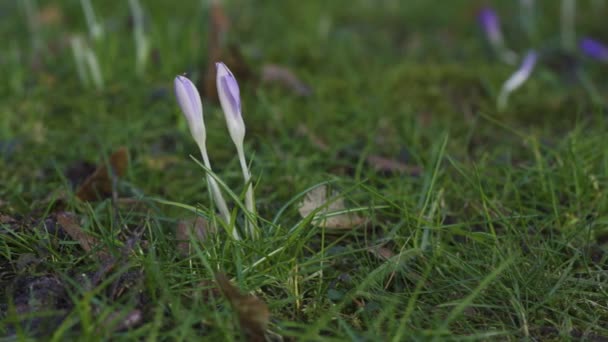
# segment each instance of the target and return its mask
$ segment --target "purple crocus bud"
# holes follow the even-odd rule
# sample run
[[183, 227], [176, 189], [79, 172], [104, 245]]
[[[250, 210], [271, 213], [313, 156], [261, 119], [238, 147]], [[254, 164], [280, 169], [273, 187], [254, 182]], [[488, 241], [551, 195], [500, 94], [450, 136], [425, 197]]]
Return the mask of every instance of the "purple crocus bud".
[[[247, 188], [245, 200], [246, 209], [250, 213], [255, 214], [255, 206], [253, 192], [253, 187], [251, 183], [251, 175], [245, 158], [243, 145], [245, 133], [245, 127], [242, 116], [239, 86], [234, 76], [224, 63], [218, 61], [216, 64], [217, 73], [216, 80], [217, 91], [231, 138], [235, 144], [245, 183]], [[255, 215], [252, 215], [253, 219], [246, 222], [246, 228], [252, 238], [258, 237], [258, 232], [256, 226]]]
[[[203, 111], [201, 99], [198, 91], [195, 85], [187, 78], [183, 76], [177, 76], [174, 81], [174, 88], [176, 97], [179, 105], [186, 118], [191, 133], [200, 150], [205, 167], [211, 171], [211, 166], [206, 147], [206, 132], [203, 117]], [[207, 174], [207, 180], [215, 203], [223, 218], [225, 223], [230, 223], [231, 217], [229, 210], [218, 185], [214, 178]], [[236, 229], [232, 229], [233, 237], [237, 240], [241, 239]]]
[[236, 146], [242, 146], [245, 134], [245, 126], [242, 117], [240, 96], [240, 92], [238, 84], [234, 76], [224, 63], [217, 61], [216, 66], [217, 72], [216, 81], [218, 96], [223, 110], [230, 135]]
[[506, 47], [500, 27], [500, 21], [496, 12], [491, 7], [484, 7], [479, 13], [478, 18], [484, 32], [491, 46], [501, 59], [506, 63], [512, 65], [517, 61], [517, 55]]
[[196, 87], [187, 77], [179, 75], [174, 79], [174, 86], [175, 94], [179, 105], [185, 117], [186, 117], [191, 134], [199, 146], [205, 146], [206, 133], [203, 118], [203, 110], [200, 96]]
[[527, 53], [522, 62], [520, 66], [510, 77], [503, 85], [500, 93], [498, 99], [498, 107], [500, 111], [506, 107], [509, 94], [514, 91], [526, 82], [526, 81], [530, 76], [536, 64], [538, 59], [538, 53], [532, 50]]
[[591, 38], [585, 38], [580, 41], [579, 46], [583, 53], [591, 58], [604, 62], [608, 62], [608, 46], [607, 46], [600, 42]]
[[501, 46], [503, 43], [503, 39], [502, 34], [500, 28], [500, 23], [499, 18], [496, 12], [492, 8], [486, 7], [480, 11], [478, 18], [483, 30], [491, 44], [495, 46]]

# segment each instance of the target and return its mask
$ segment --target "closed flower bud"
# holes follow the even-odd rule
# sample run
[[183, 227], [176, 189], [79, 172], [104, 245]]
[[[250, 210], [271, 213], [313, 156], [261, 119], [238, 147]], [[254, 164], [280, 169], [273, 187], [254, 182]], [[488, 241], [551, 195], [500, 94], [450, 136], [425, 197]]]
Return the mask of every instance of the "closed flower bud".
[[[205, 167], [211, 171], [211, 167], [206, 148], [206, 132], [203, 117], [203, 111], [201, 99], [198, 91], [195, 85], [187, 78], [183, 76], [177, 76], [174, 81], [175, 94], [179, 105], [188, 123], [190, 131], [200, 150]], [[211, 191], [213, 199], [225, 222], [230, 224], [230, 214], [226, 202], [221, 194], [219, 186], [213, 177], [207, 174], [207, 181]], [[238, 232], [233, 228], [232, 234], [234, 238], [238, 240], [240, 239]]]
[[505, 44], [500, 26], [500, 21], [498, 16], [494, 9], [487, 7], [481, 10], [478, 16], [479, 22], [490, 45], [504, 62], [508, 64], [514, 64], [517, 57], [515, 53], [507, 48]]
[[224, 113], [230, 136], [236, 145], [242, 145], [244, 140], [245, 132], [245, 126], [242, 118], [240, 92], [238, 84], [234, 76], [223, 62], [216, 63], [217, 73], [216, 79], [218, 96]]
[[192, 82], [187, 78], [183, 76], [177, 76], [174, 81], [175, 94], [179, 105], [188, 123], [191, 134], [199, 146], [205, 144], [206, 134], [203, 118], [203, 112], [201, 100], [198, 90]]

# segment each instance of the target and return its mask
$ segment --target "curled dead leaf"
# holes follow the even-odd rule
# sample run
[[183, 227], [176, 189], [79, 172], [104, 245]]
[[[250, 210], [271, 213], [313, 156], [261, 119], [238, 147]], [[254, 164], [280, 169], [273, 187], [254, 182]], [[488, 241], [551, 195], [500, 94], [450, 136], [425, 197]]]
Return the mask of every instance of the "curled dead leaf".
[[249, 294], [242, 294], [230, 281], [223, 273], [217, 273], [215, 276], [217, 284], [221, 291], [230, 303], [233, 309], [237, 314], [241, 328], [246, 335], [248, 341], [265, 341], [265, 331], [270, 318], [270, 313], [266, 303], [256, 296]]
[[56, 4], [48, 4], [37, 13], [36, 20], [43, 26], [52, 26], [60, 24], [63, 20], [63, 13], [61, 8]]
[[83, 201], [93, 201], [109, 197], [111, 196], [113, 187], [113, 177], [122, 177], [126, 172], [128, 165], [128, 152], [125, 147], [121, 147], [112, 154], [109, 159], [109, 167], [104, 162], [100, 163], [96, 169], [80, 186], [76, 192], [76, 196]]
[[384, 246], [370, 246], [369, 248], [368, 246], [368, 251], [373, 255], [379, 259], [382, 260], [386, 261], [390, 259], [396, 255], [392, 250]]
[[329, 196], [329, 189], [327, 185], [323, 185], [313, 189], [307, 193], [303, 201], [300, 205], [299, 210], [300, 215], [305, 218], [312, 214], [316, 211], [312, 220], [313, 225], [329, 229], [350, 229], [367, 223], [368, 219], [349, 211], [345, 208], [344, 199], [339, 193], [334, 192]]
[[[103, 323], [98, 330], [105, 329], [112, 331], [123, 331], [131, 329], [135, 327], [140, 324], [143, 320], [143, 315], [142, 311], [138, 309], [134, 309], [125, 313], [124, 311], [120, 310], [115, 311], [111, 313], [104, 319]], [[100, 334], [103, 331], [99, 331]]]
[[262, 67], [261, 78], [262, 82], [269, 84], [278, 84], [300, 96], [310, 96], [312, 93], [312, 88], [302, 81], [289, 69], [283, 66], [272, 64], [267, 64]]
[[375, 155], [369, 155], [366, 159], [367, 163], [378, 172], [408, 174], [412, 176], [418, 176], [422, 171], [422, 167], [415, 165], [409, 165], [402, 162], [398, 160], [386, 158], [381, 156]]
[[[78, 218], [74, 213], [68, 212], [62, 212], [57, 214], [57, 221], [63, 230], [74, 240], [78, 242], [83, 249], [88, 252], [92, 251], [99, 243], [98, 239], [83, 230], [79, 222], [78, 223]], [[95, 254], [99, 257], [104, 260], [108, 259], [110, 254], [105, 250], [100, 250]]]

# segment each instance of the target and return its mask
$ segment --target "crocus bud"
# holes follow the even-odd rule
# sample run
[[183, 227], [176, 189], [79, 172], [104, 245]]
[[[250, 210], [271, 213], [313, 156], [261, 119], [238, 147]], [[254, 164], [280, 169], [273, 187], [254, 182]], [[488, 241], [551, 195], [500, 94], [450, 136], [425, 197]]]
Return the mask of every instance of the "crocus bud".
[[[206, 148], [206, 132], [203, 117], [203, 112], [201, 99], [198, 91], [195, 85], [187, 78], [183, 76], [177, 76], [174, 81], [175, 94], [179, 105], [187, 120], [190, 131], [200, 150], [205, 167], [211, 171], [211, 166]], [[230, 223], [230, 213], [217, 183], [213, 177], [207, 174], [207, 180], [215, 203], [223, 218], [226, 223]], [[233, 228], [233, 237], [238, 240], [240, 239], [238, 232]]]
[[238, 84], [234, 76], [224, 63], [217, 61], [216, 66], [217, 71], [216, 82], [219, 99], [223, 110], [230, 135], [234, 143], [238, 146], [242, 146], [245, 134], [245, 126], [242, 117], [241, 109], [240, 92]]
[[511, 76], [503, 85], [500, 93], [498, 99], [498, 106], [499, 110], [503, 110], [506, 106], [509, 94], [518, 88], [528, 79], [532, 72], [537, 62], [538, 54], [534, 51], [529, 51], [524, 58], [522, 63], [518, 70], [514, 73]]
[[486, 36], [492, 45], [502, 45], [503, 41], [502, 33], [500, 29], [500, 25], [499, 18], [496, 12], [492, 8], [486, 7], [480, 11], [479, 16], [479, 21]]
[[187, 78], [183, 76], [177, 76], [174, 81], [175, 94], [179, 105], [187, 121], [192, 136], [199, 146], [205, 144], [206, 134], [203, 118], [203, 112], [201, 100], [198, 90], [192, 82]]
[[605, 45], [596, 40], [589, 38], [585, 38], [580, 41], [579, 46], [582, 52], [589, 57], [602, 62], [608, 62], [608, 46]]
[[498, 15], [492, 8], [486, 7], [480, 11], [478, 18], [482, 28], [491, 46], [503, 61], [508, 64], [514, 64], [517, 57], [515, 53], [507, 48], [505, 45], [501, 29], [500, 28], [500, 21]]
[[[250, 213], [255, 214], [255, 206], [251, 181], [251, 175], [245, 158], [243, 145], [245, 133], [245, 126], [242, 117], [239, 86], [233, 75], [223, 62], [219, 62], [215, 64], [217, 69], [216, 84], [218, 94], [231, 138], [235, 144], [245, 183], [247, 187], [245, 200], [246, 208]], [[258, 236], [255, 220], [255, 218], [250, 222], [246, 221], [246, 227], [251, 237], [254, 238]]]

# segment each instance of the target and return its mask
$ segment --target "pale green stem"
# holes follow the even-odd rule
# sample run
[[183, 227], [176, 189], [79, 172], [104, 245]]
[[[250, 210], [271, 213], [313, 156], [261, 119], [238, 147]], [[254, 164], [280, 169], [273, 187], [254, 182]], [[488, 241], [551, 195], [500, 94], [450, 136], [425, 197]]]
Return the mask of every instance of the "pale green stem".
[[70, 39], [70, 42], [77, 70], [78, 75], [83, 85], [88, 85], [89, 83], [88, 73], [86, 69], [85, 60], [85, 51], [83, 43], [81, 37], [75, 36]]
[[501, 90], [497, 99], [497, 108], [499, 112], [501, 112], [505, 110], [507, 106], [508, 102], [508, 98], [510, 93], [511, 92], [503, 88]]
[[104, 83], [102, 74], [100, 66], [96, 55], [94, 51], [90, 47], [86, 47], [84, 56], [89, 68], [93, 82], [98, 90], [104, 89]]
[[[226, 202], [223, 197], [217, 183], [213, 177], [207, 174], [207, 181], [213, 195], [214, 201], [224, 220], [228, 226], [230, 226], [231, 220], [231, 216], [227, 206]], [[207, 154], [206, 147], [204, 143], [199, 143], [199, 147], [201, 151], [202, 156], [205, 167], [212, 171], [209, 159]], [[237, 230], [235, 224], [232, 228], [232, 234], [235, 240], [241, 240]]]
[[253, 217], [251, 221], [247, 221], [250, 234], [252, 238], [256, 238], [257, 234], [255, 220], [255, 216], [256, 212], [255, 208], [253, 192], [253, 188], [251, 182], [251, 175], [247, 165], [242, 144], [236, 144], [237, 152], [243, 175], [245, 184], [247, 187], [245, 201], [246, 209]]
[[147, 60], [149, 47], [148, 38], [145, 32], [144, 25], [144, 17], [143, 10], [139, 1], [140, 0], [129, 0], [129, 4], [131, 9], [133, 20], [134, 27], [133, 31], [136, 50], [136, 71], [140, 76], [144, 71]]
[[84, 12], [86, 21], [89, 29], [90, 34], [93, 39], [98, 40], [103, 37], [104, 32], [102, 26], [97, 22], [93, 8], [90, 0], [81, 0], [81, 4]]
[[575, 23], [576, 13], [576, 0], [562, 0], [561, 7], [561, 18], [562, 40], [563, 47], [567, 50], [571, 50], [575, 49], [576, 43]]

